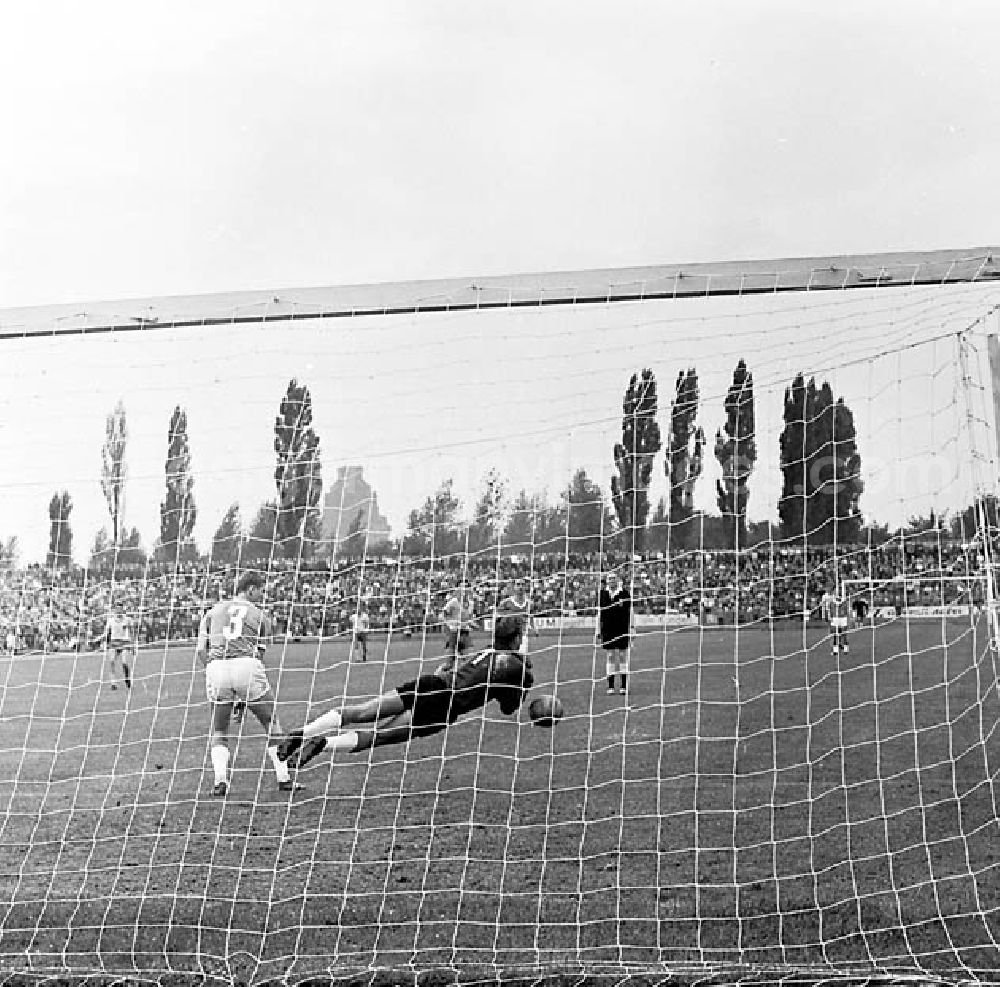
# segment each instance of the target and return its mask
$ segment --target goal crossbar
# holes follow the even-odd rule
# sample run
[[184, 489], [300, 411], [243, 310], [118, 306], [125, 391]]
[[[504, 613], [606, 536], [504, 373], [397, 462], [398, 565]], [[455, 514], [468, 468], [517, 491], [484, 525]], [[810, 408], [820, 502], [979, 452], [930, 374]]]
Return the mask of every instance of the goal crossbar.
[[962, 249], [641, 266], [566, 272], [529, 273], [292, 289], [245, 291], [1, 309], [0, 339], [33, 335], [58, 336], [157, 328], [203, 327], [443, 312], [672, 299], [986, 282], [1000, 279], [1000, 246]]

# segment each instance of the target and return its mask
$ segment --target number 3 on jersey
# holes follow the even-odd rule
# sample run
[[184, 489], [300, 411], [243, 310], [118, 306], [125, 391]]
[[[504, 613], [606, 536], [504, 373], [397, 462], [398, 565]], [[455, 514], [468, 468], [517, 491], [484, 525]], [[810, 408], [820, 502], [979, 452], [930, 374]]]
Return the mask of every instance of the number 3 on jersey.
[[241, 637], [243, 632], [244, 620], [248, 611], [248, 607], [244, 605], [232, 605], [228, 609], [230, 619], [228, 624], [222, 630], [223, 637], [228, 641], [236, 640]]

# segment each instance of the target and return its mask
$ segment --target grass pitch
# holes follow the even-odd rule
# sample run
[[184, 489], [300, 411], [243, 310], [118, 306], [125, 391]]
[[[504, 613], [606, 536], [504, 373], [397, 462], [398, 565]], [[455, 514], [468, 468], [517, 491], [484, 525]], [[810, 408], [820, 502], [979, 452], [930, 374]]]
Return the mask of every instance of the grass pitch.
[[[4, 657], [0, 670], [0, 970], [196, 974], [248, 981], [382, 967], [700, 968], [726, 964], [894, 969], [1000, 982], [1000, 751], [997, 664], [981, 624], [911, 621], [851, 632], [851, 653], [833, 657], [823, 628], [686, 629], [646, 634], [635, 643], [628, 697], [605, 694], [604, 657], [587, 636], [533, 637], [535, 694], [555, 691], [568, 715], [553, 731], [502, 716], [494, 705], [438, 736], [358, 755], [322, 756], [299, 775], [307, 790], [290, 797], [277, 792], [260, 727], [249, 717], [233, 747], [234, 778], [227, 799], [212, 799], [203, 676], [187, 646], [144, 650], [137, 658], [133, 693], [112, 689], [100, 654]], [[291, 643], [268, 654], [286, 729], [335, 703], [372, 696], [411, 676], [439, 653], [442, 639], [372, 639], [367, 663], [349, 662], [344, 642]]]

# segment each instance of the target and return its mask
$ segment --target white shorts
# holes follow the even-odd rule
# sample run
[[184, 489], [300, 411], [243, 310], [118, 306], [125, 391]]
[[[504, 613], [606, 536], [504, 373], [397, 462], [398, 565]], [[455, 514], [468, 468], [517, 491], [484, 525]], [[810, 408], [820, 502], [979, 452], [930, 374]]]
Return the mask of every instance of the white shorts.
[[830, 627], [834, 630], [845, 629], [848, 625], [848, 619], [845, 617], [835, 617], [830, 619]]
[[249, 657], [239, 657], [231, 659], [215, 659], [209, 662], [206, 669], [206, 690], [209, 701], [213, 703], [256, 702], [266, 695], [270, 688], [264, 667], [260, 660]]

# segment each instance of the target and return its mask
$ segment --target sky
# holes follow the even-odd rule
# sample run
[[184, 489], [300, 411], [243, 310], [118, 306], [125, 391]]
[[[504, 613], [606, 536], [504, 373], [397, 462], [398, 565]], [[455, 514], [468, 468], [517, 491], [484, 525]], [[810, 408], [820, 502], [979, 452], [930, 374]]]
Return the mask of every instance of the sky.
[[[4, 152], [0, 157], [0, 309], [99, 300], [653, 264], [974, 247], [996, 243], [1000, 117], [994, 69], [1000, 10], [991, 3], [713, 3], [463, 2], [73, 4], [43, 2], [1, 8]], [[27, 560], [44, 556], [51, 490], [67, 487], [73, 496], [78, 557], [106, 519], [98, 482], [104, 417], [121, 398], [131, 425], [129, 513], [149, 544], [155, 536], [168, 417], [176, 402], [188, 407], [203, 543], [234, 499], [249, 513], [270, 493], [270, 422], [289, 376], [312, 386], [328, 481], [339, 464], [361, 461], [397, 531], [410, 508], [447, 474], [467, 498], [492, 463], [520, 484], [557, 490], [578, 463], [606, 484], [622, 389], [635, 368], [654, 367], [665, 407], [677, 370], [696, 362], [702, 377], [704, 428], [713, 437], [734, 358], [757, 354], [762, 446], [773, 461], [784, 373], [836, 365], [863, 353], [866, 378], [846, 366], [831, 373], [839, 392], [851, 398], [871, 468], [863, 510], [894, 518], [959, 493], [961, 458], [948, 452], [966, 407], [954, 388], [955, 351], [947, 341], [875, 358], [905, 313], [916, 312], [923, 338], [989, 310], [993, 296], [978, 290], [942, 310], [935, 295], [899, 296], [890, 307], [824, 299], [822, 320], [785, 296], [745, 322], [729, 321], [724, 307], [706, 310], [621, 307], [567, 320], [536, 312], [506, 322], [449, 320], [131, 335], [105, 340], [19, 340], [0, 342], [0, 452], [13, 469], [1, 486], [0, 537], [18, 534]], [[776, 473], [762, 467], [750, 499], [752, 516], [773, 516]], [[713, 479], [707, 470], [699, 500], [711, 507]], [[900, 476], [914, 462], [921, 476]]]

